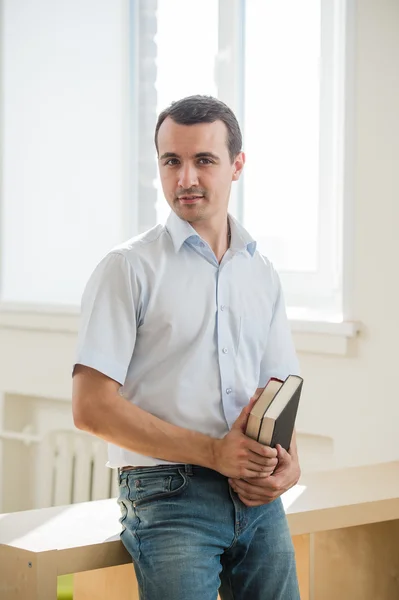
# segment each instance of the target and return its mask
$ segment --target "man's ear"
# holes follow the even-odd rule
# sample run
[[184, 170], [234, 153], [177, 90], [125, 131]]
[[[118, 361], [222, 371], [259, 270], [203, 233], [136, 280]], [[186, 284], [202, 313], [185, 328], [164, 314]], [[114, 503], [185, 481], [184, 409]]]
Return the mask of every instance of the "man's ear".
[[244, 167], [245, 161], [245, 156], [244, 152], [240, 152], [236, 157], [233, 164], [233, 169], [234, 167], [232, 180], [237, 181], [240, 177]]

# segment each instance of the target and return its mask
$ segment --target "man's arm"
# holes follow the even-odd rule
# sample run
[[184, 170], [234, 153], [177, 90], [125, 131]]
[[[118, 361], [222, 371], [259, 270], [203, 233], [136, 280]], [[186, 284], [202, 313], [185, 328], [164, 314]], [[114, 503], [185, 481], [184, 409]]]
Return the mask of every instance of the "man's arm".
[[277, 451], [264, 446], [244, 435], [243, 431], [250, 409], [250, 404], [245, 407], [230, 431], [224, 438], [218, 439], [173, 425], [158, 418], [129, 402], [118, 394], [120, 384], [94, 369], [78, 364], [74, 369], [72, 404], [75, 425], [107, 441], [134, 452], [172, 462], [195, 464], [213, 469], [229, 477], [245, 477], [258, 478], [269, 475], [277, 463]]

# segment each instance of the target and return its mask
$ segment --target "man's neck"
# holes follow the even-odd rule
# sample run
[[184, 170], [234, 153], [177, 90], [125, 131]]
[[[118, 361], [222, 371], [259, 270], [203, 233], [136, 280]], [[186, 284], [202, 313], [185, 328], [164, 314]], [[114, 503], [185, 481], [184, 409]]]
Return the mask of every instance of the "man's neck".
[[191, 223], [192, 226], [201, 237], [207, 242], [214, 253], [219, 263], [220, 263], [223, 257], [230, 245], [231, 237], [230, 224], [227, 215], [226, 215], [221, 223], [217, 224], [212, 224], [206, 221], [202, 221]]

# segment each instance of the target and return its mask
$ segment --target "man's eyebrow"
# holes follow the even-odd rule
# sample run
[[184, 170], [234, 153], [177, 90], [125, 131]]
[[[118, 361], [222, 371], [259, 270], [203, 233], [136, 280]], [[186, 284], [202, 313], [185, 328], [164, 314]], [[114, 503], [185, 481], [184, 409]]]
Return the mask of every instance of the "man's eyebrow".
[[217, 161], [219, 161], [219, 157], [218, 156], [211, 152], [200, 152], [195, 155], [196, 158], [211, 158]]
[[168, 158], [179, 158], [177, 154], [172, 152], [166, 152], [160, 157], [160, 161], [161, 160]]
[[[215, 161], [219, 161], [220, 160], [218, 156], [211, 152], [200, 152], [195, 154], [195, 158], [211, 158], [215, 160]], [[179, 155], [173, 152], [166, 152], [160, 156], [160, 160], [168, 159], [173, 158], [180, 158]]]

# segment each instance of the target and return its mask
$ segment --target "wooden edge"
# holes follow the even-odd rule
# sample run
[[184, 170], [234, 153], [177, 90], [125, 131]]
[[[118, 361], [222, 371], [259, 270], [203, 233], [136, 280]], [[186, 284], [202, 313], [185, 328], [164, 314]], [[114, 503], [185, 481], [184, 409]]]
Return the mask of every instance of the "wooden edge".
[[287, 517], [291, 535], [297, 535], [314, 533], [356, 526], [395, 520], [399, 518], [399, 498], [382, 500], [339, 507], [333, 507], [325, 509], [319, 509], [290, 514], [288, 512]]
[[57, 569], [58, 575], [62, 575], [100, 569], [122, 565], [131, 563], [131, 557], [120, 540], [113, 540], [112, 542], [56, 551]]

